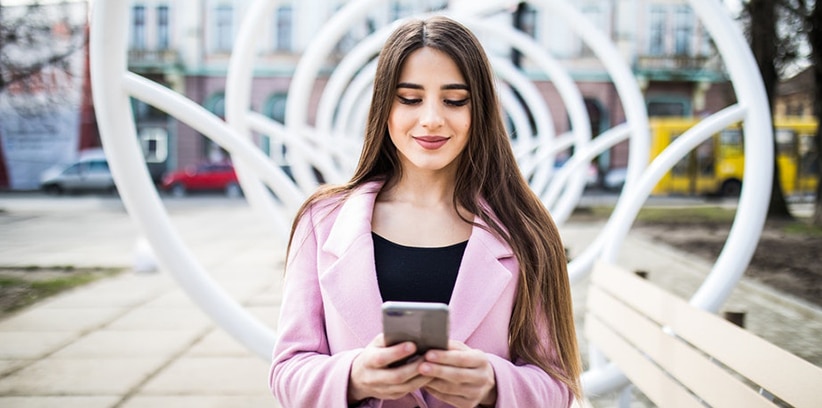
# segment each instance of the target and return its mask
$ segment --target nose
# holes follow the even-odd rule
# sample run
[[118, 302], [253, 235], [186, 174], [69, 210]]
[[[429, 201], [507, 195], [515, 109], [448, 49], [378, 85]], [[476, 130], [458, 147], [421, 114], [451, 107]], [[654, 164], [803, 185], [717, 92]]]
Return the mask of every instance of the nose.
[[444, 119], [441, 110], [442, 108], [436, 99], [428, 99], [424, 104], [421, 112], [420, 121], [420, 125], [425, 128], [430, 129], [437, 128], [443, 125]]

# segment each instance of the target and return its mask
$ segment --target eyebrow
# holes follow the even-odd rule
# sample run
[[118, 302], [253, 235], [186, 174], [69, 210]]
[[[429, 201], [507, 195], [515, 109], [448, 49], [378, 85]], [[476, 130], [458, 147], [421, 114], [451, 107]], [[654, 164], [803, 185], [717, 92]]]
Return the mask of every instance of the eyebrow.
[[[461, 90], [470, 91], [467, 85], [459, 83], [454, 83], [452, 84], [446, 84], [441, 87], [442, 90]], [[402, 82], [398, 83], [396, 87], [397, 89], [402, 88], [416, 89], [420, 90], [424, 89], [422, 85], [412, 83]]]

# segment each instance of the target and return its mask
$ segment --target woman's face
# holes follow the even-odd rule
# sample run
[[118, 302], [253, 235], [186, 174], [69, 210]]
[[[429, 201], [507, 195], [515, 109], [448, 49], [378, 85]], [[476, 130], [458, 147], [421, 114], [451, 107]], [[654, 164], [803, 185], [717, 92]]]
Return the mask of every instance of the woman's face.
[[456, 170], [457, 159], [466, 146], [471, 123], [470, 94], [467, 84], [454, 61], [445, 53], [429, 47], [423, 47], [411, 53], [402, 66], [394, 99], [388, 119], [388, 129], [392, 142], [396, 146], [400, 160], [404, 172], [419, 170], [429, 171]]

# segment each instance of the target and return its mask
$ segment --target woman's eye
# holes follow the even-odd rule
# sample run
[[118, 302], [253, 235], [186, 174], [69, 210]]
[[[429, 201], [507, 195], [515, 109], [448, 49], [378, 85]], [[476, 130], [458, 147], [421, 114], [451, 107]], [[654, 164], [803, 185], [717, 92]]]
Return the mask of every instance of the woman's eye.
[[412, 105], [420, 102], [421, 101], [420, 99], [410, 98], [406, 98], [401, 96], [397, 96], [397, 99], [398, 97], [400, 103], [408, 105]]
[[469, 101], [468, 97], [463, 99], [457, 100], [449, 100], [447, 99], [443, 102], [447, 105], [458, 107], [460, 107], [466, 105]]

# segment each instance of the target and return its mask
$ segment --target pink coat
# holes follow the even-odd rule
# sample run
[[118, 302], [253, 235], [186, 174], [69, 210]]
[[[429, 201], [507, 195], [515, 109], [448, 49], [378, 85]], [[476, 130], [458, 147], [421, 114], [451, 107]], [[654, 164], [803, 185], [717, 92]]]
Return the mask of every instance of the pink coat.
[[[295, 232], [288, 261], [277, 339], [269, 381], [272, 392], [284, 407], [345, 407], [349, 374], [353, 358], [382, 330], [381, 315], [382, 301], [376, 278], [371, 227], [371, 218], [380, 183], [372, 182], [358, 189], [345, 201], [331, 200], [313, 205], [301, 219]], [[474, 227], [466, 248], [450, 303], [450, 337], [486, 352], [495, 372], [499, 407], [569, 407], [572, 397], [566, 386], [535, 366], [510, 362], [507, 331], [517, 286], [517, 262], [509, 245], [482, 228]], [[368, 400], [364, 407], [444, 407], [448, 405], [419, 390], [395, 401]]]

